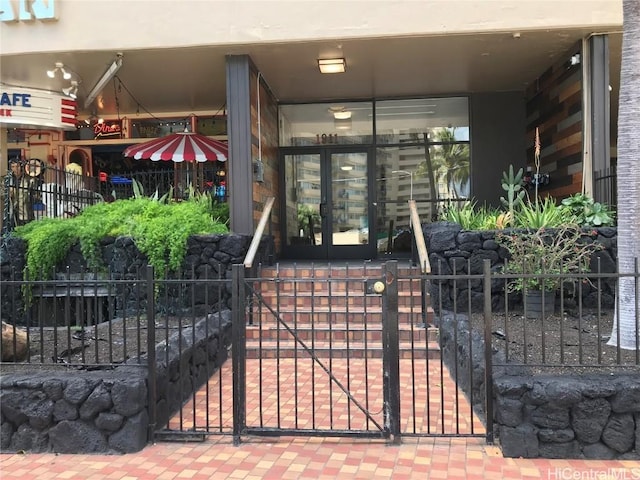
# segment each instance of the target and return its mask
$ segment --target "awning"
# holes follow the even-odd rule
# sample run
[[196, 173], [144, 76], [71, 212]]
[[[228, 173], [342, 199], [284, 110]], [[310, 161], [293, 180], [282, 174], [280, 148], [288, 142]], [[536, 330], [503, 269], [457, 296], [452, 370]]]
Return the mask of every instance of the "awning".
[[153, 161], [193, 162], [220, 161], [226, 161], [228, 157], [228, 147], [227, 143], [212, 139], [200, 134], [188, 132], [179, 132], [143, 143], [130, 146], [123, 152], [123, 156], [138, 159], [149, 159]]

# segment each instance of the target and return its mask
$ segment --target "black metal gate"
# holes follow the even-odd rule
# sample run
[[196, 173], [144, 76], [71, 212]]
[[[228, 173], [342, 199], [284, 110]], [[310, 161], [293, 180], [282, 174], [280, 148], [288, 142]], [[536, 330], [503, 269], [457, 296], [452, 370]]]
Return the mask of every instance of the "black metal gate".
[[276, 266], [253, 275], [241, 265], [234, 265], [231, 279], [232, 301], [232, 334], [231, 357], [185, 405], [159, 437], [177, 434], [203, 439], [206, 434], [232, 434], [237, 444], [245, 436], [276, 436], [289, 435], [381, 438], [389, 442], [399, 442], [402, 436], [489, 436], [472, 406], [478, 399], [467, 400], [456, 384], [478, 384], [472, 368], [460, 367], [455, 358], [448, 369], [442, 357], [442, 339], [431, 323], [431, 314], [424, 313], [427, 277], [408, 267], [399, 267], [396, 261], [381, 263]]

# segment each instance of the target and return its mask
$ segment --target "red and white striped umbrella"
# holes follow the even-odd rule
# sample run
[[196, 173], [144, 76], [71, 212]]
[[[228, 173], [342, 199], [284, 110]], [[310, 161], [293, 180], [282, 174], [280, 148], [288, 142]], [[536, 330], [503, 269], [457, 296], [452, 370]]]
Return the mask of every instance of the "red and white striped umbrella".
[[226, 161], [228, 157], [228, 145], [224, 142], [218, 141], [196, 133], [186, 132], [179, 132], [143, 143], [130, 146], [123, 152], [123, 156], [138, 159], [149, 159], [153, 161], [193, 162], [220, 161]]

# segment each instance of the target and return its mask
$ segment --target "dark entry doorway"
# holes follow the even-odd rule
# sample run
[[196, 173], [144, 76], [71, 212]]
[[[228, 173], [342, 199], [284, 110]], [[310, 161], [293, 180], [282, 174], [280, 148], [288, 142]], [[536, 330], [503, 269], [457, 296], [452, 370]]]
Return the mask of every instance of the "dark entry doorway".
[[281, 158], [284, 175], [282, 182], [285, 194], [284, 211], [283, 257], [306, 259], [369, 259], [375, 257], [375, 245], [370, 227], [374, 225], [373, 199], [371, 195], [375, 190], [372, 184], [369, 149], [363, 148], [348, 148], [331, 146], [289, 149], [283, 152]]

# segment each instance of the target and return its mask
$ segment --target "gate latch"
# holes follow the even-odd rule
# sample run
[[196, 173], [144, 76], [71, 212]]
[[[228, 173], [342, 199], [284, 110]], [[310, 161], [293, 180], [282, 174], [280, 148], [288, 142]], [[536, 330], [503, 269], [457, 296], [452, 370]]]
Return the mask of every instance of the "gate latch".
[[381, 294], [383, 293], [385, 289], [385, 285], [383, 281], [381, 280], [376, 280], [370, 279], [372, 280], [367, 280], [366, 287], [367, 294]]

